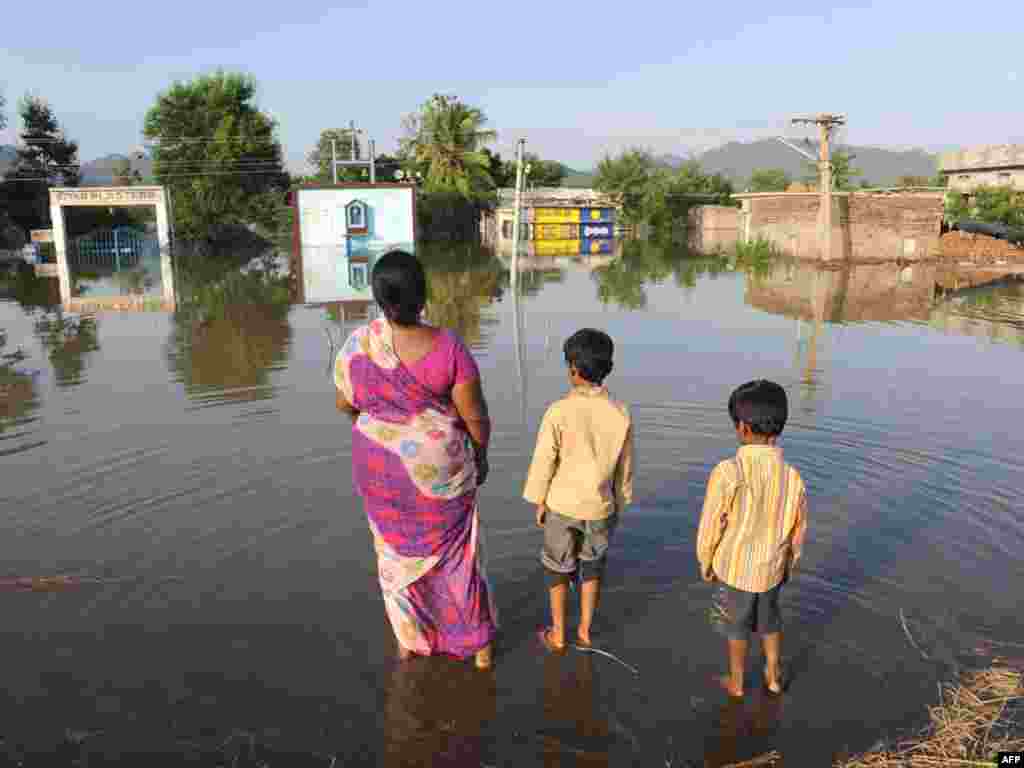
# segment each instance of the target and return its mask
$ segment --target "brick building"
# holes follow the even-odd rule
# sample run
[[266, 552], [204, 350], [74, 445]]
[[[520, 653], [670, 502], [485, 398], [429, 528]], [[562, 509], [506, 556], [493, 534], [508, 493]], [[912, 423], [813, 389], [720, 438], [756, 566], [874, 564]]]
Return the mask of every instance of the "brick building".
[[978, 186], [1010, 186], [1024, 192], [1024, 144], [1006, 144], [1004, 145], [988, 145], [962, 149], [943, 154], [940, 159], [940, 171], [948, 178], [948, 189], [970, 195]]

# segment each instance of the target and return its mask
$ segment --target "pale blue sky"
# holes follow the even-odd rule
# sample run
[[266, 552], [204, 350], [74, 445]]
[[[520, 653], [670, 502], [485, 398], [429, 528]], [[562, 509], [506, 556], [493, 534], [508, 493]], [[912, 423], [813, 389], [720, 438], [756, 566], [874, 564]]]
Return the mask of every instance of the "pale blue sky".
[[11, 126], [0, 134], [0, 144], [12, 141], [14, 102], [28, 89], [47, 97], [71, 136], [80, 141], [82, 160], [129, 149], [139, 142], [144, 113], [169, 83], [222, 67], [250, 72], [261, 84], [260, 105], [275, 116], [290, 164], [299, 163], [322, 128], [345, 125], [351, 118], [375, 135], [379, 152], [391, 150], [400, 131], [400, 119], [434, 92], [454, 93], [483, 108], [500, 135], [497, 148], [507, 153], [518, 136], [527, 138], [528, 149], [577, 167], [591, 167], [603, 153], [636, 144], [680, 154], [732, 139], [751, 139], [781, 132], [789, 115], [814, 111], [842, 111], [849, 116], [849, 143], [933, 148], [951, 145], [1024, 141], [1024, 62], [1020, 58], [1024, 4], [1015, 0], [961, 4], [915, 0], [841, 3], [827, 10], [812, 0], [768, 0], [554, 3], [529, 1], [511, 4], [340, 1], [182, 0], [168, 4], [60, 0], [50, 4], [10, 3], [4, 7], [4, 49], [0, 51], [0, 86], [7, 95]]

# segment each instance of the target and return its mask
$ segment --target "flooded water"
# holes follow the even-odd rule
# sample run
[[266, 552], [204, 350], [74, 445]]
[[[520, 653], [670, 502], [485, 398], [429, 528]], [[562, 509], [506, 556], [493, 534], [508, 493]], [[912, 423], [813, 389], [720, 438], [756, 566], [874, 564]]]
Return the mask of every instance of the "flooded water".
[[[491, 473], [480, 506], [503, 631], [493, 674], [440, 658], [396, 666], [365, 518], [351, 491], [349, 428], [335, 409], [328, 365], [331, 346], [358, 323], [365, 306], [289, 307], [283, 283], [258, 276], [202, 276], [177, 312], [69, 316], [53, 309], [51, 289], [32, 280], [0, 284], [0, 600], [1, 630], [0, 759], [25, 760], [61, 749], [133, 764], [180, 765], [183, 755], [222, 755], [272, 765], [722, 765], [778, 749], [787, 766], [820, 766], [922, 723], [937, 686], [980, 652], [1023, 657], [1019, 592], [1024, 563], [1024, 434], [1017, 430], [1024, 359], [1024, 287], [1013, 280], [978, 288], [976, 279], [923, 267], [870, 266], [829, 272], [779, 263], [742, 269], [641, 243], [628, 243], [617, 260], [528, 259], [516, 297], [503, 261], [470, 245], [427, 251], [434, 321], [456, 328], [476, 350], [495, 423]], [[724, 667], [724, 651], [708, 623], [709, 589], [698, 579], [693, 543], [707, 472], [736, 448], [725, 404], [732, 387], [759, 376], [778, 380], [790, 393], [791, 418], [781, 445], [809, 484], [811, 520], [804, 567], [783, 595], [792, 691], [777, 702], [752, 689], [744, 703], [729, 704], [707, 681]], [[582, 325], [605, 328], [619, 345], [610, 389], [631, 404], [638, 431], [636, 498], [614, 543], [596, 641], [638, 672], [603, 656], [544, 657], [532, 637], [547, 612], [532, 511], [519, 497], [537, 425], [546, 405], [566, 389], [560, 343]], [[747, 681], [760, 679], [752, 657]]]

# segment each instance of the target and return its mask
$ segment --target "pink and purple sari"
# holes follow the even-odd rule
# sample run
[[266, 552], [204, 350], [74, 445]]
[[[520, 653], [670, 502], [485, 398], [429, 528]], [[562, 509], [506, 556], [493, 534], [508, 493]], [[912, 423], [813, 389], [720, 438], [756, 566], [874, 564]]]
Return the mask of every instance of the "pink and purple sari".
[[378, 559], [379, 579], [389, 620], [401, 647], [418, 654], [450, 654], [464, 659], [490, 643], [496, 633], [497, 615], [483, 565], [482, 542], [477, 509], [476, 465], [471, 440], [451, 400], [451, 388], [459, 379], [452, 370], [447, 377], [437, 375], [438, 366], [451, 367], [459, 354], [472, 359], [455, 335], [441, 330], [433, 352], [409, 369], [394, 352], [390, 325], [381, 318], [353, 332], [336, 357], [334, 372], [336, 387], [360, 413], [352, 428], [353, 479], [356, 491], [363, 497]]

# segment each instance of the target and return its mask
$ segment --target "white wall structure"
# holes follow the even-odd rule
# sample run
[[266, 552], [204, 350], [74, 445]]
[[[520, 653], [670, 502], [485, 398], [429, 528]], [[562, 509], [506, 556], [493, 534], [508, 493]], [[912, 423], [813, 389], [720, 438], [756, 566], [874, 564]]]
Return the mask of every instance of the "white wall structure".
[[128, 207], [151, 206], [155, 208], [157, 236], [160, 253], [160, 263], [163, 303], [173, 309], [175, 301], [175, 292], [170, 250], [171, 237], [167, 195], [164, 186], [132, 186], [121, 187], [51, 188], [49, 192], [53, 239], [57, 260], [57, 268], [62, 304], [69, 305], [73, 299], [71, 279], [67, 257], [67, 241], [64, 217], [64, 208], [74, 206], [113, 207]]
[[369, 277], [375, 258], [390, 250], [399, 249], [415, 254], [415, 185], [413, 184], [353, 184], [298, 189], [294, 195], [295, 221], [294, 269], [297, 273], [301, 303], [313, 303], [364, 300], [371, 298]]

